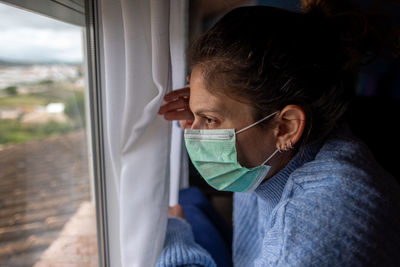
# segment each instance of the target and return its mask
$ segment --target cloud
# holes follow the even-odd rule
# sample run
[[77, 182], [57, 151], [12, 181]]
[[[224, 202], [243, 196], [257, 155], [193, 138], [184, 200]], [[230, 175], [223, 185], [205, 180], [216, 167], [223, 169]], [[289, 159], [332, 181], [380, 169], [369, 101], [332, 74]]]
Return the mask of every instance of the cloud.
[[72, 25], [19, 9], [2, 4], [0, 4], [0, 58], [12, 60], [25, 61], [60, 61], [73, 62], [82, 61], [83, 51], [82, 29], [78, 26]]

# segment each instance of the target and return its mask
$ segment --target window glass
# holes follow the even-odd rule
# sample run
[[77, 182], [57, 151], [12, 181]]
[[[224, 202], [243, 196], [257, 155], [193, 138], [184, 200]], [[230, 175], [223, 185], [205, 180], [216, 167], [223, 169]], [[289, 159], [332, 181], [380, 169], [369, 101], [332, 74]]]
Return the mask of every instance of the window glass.
[[0, 266], [97, 266], [98, 258], [96, 224], [92, 170], [88, 112], [86, 103], [88, 94], [86, 74], [87, 70], [85, 55], [85, 29], [80, 27], [0, 3]]

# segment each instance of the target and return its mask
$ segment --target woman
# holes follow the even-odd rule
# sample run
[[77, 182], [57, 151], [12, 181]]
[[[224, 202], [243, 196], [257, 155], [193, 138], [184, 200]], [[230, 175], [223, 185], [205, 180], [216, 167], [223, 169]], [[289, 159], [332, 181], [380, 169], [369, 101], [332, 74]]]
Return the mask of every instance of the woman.
[[[234, 199], [232, 260], [235, 266], [400, 266], [400, 189], [397, 181], [378, 165], [366, 146], [352, 135], [346, 124], [344, 116], [351, 93], [354, 89], [358, 68], [365, 59], [387, 45], [389, 26], [378, 31], [360, 13], [349, 12], [347, 1], [318, 1], [303, 1], [304, 14], [267, 7], [243, 7], [232, 10], [193, 43], [189, 55], [191, 69], [190, 86], [170, 93], [165, 97], [166, 103], [159, 111], [167, 120], [179, 120], [185, 131], [185, 143], [192, 162], [204, 179], [216, 189], [235, 192]], [[196, 221], [187, 222], [180, 205], [170, 208], [165, 246], [158, 262], [158, 266], [216, 266], [215, 252], [196, 243], [191, 228], [197, 228]], [[205, 239], [217, 240], [220, 234], [209, 236], [204, 232]]]

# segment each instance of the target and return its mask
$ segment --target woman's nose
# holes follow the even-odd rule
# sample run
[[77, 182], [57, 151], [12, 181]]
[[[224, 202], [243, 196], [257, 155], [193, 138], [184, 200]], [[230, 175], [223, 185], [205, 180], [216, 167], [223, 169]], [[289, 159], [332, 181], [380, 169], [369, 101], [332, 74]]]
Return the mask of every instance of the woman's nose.
[[201, 129], [201, 128], [197, 120], [194, 120], [191, 126], [191, 129]]

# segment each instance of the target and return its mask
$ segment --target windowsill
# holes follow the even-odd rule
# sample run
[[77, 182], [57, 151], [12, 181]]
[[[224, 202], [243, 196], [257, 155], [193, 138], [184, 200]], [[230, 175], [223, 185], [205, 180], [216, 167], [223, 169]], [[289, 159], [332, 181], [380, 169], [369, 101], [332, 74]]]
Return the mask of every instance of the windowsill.
[[82, 203], [77, 211], [65, 225], [59, 236], [47, 249], [40, 257], [40, 261], [35, 264], [34, 267], [59, 266], [98, 266], [98, 256], [96, 226], [95, 208], [93, 204], [87, 201]]

